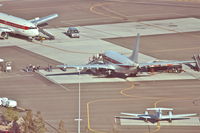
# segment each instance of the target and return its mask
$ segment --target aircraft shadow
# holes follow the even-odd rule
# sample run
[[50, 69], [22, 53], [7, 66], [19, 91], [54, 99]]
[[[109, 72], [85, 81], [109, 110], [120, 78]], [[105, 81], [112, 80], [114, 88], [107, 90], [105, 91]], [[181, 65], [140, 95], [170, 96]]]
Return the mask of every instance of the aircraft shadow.
[[14, 38], [22, 39], [23, 40], [30, 41], [30, 39], [28, 37], [17, 34], [9, 33], [9, 37], [10, 36]]
[[[44, 76], [59, 76], [72, 75], [79, 75], [79, 73], [77, 72], [74, 72], [70, 73], [63, 73], [51, 74], [47, 74]], [[80, 72], [81, 75], [88, 74], [90, 73], [87, 72]]]
[[[101, 74], [94, 74], [90, 72], [86, 71], [87, 72], [80, 72], [81, 75], [92, 75], [97, 76], [93, 78], [106, 78], [104, 79], [108, 78], [110, 79], [113, 78], [117, 78], [126, 79], [127, 77], [121, 74], [117, 74], [113, 76], [108, 76]], [[74, 72], [70, 73], [63, 73], [49, 74], [44, 75], [47, 76], [65, 76], [70, 75], [68, 76], [73, 75], [79, 75], [79, 73], [77, 72]]]

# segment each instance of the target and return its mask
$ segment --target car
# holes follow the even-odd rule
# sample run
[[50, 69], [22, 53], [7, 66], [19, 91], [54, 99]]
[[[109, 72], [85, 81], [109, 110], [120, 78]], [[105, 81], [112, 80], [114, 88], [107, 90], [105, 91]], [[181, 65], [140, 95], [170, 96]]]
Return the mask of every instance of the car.
[[67, 31], [66, 30], [66, 35], [67, 35], [72, 38], [79, 38], [80, 37], [79, 34], [79, 30], [75, 27], [69, 27]]

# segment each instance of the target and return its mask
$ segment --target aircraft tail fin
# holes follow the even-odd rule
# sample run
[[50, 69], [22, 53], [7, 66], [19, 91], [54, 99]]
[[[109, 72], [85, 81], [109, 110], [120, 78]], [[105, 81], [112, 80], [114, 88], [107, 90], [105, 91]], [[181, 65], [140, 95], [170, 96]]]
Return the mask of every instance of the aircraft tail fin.
[[138, 63], [138, 57], [139, 51], [140, 39], [140, 35], [138, 32], [135, 44], [135, 47], [133, 48], [132, 55], [128, 58], [135, 62]]

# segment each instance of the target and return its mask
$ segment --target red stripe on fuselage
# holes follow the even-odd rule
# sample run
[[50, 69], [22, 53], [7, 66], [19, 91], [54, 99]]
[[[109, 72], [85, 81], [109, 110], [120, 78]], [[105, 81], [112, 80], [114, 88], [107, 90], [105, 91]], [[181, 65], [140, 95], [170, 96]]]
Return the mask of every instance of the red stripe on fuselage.
[[25, 26], [17, 24], [10, 22], [0, 19], [0, 23], [3, 24], [17, 28], [19, 28], [25, 30], [29, 30], [29, 27], [27, 26]]

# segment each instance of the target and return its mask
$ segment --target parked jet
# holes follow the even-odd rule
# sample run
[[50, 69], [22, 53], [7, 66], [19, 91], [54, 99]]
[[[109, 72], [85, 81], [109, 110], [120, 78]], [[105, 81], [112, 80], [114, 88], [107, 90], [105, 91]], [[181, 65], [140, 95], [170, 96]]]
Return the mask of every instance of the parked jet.
[[[186, 119], [190, 119], [187, 117], [192, 116], [198, 115], [196, 114], [181, 114], [173, 115], [172, 113], [173, 109], [171, 108], [147, 108], [147, 110], [144, 114], [140, 114], [126, 113], [121, 113], [122, 115], [126, 115], [124, 116], [116, 116], [116, 118], [123, 119], [127, 119], [140, 120], [144, 120], [146, 122], [150, 122], [154, 123], [160, 121], [165, 121], [172, 122], [172, 120], [177, 120]], [[168, 114], [169, 115], [164, 115], [163, 116], [162, 111], [169, 111]], [[153, 111], [152, 110], [157, 112], [154, 114], [149, 114], [148, 110], [149, 111]]]
[[148, 63], [140, 63], [138, 62], [139, 46], [140, 40], [140, 36], [141, 35], [137, 34], [136, 45], [135, 49], [133, 49], [132, 54], [130, 57], [128, 57], [117, 52], [113, 51], [106, 51], [105, 53], [101, 54], [100, 55], [103, 60], [103, 62], [94, 62], [89, 64], [83, 65], [59, 65], [56, 67], [64, 69], [71, 68], [81, 69], [92, 70], [93, 72], [100, 73], [108, 75], [115, 75], [116, 73], [123, 74], [126, 76], [136, 76], [136, 75], [140, 70], [142, 67], [146, 67], [152, 65], [158, 65], [177, 64], [175, 65], [180, 64], [195, 63], [195, 61], [163, 61]]
[[58, 17], [58, 14], [54, 14], [44, 17], [40, 18], [38, 17], [34, 19], [30, 20], [26, 20], [21, 18], [9, 15], [4, 13], [0, 13], [0, 38], [4, 39], [8, 39], [9, 33], [18, 34], [24, 36], [26, 36], [30, 38], [34, 38], [34, 37], [39, 35], [39, 30], [38, 25], [40, 25], [46, 23], [46, 22], [55, 18]]

